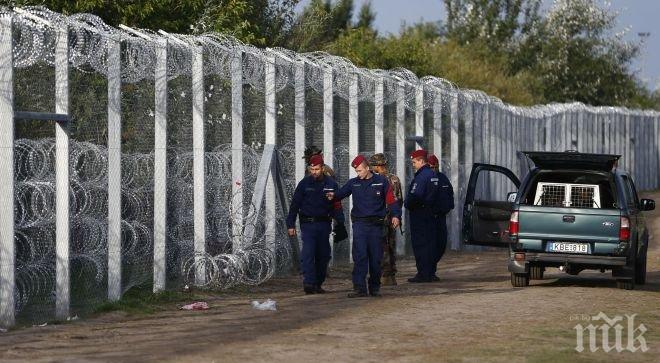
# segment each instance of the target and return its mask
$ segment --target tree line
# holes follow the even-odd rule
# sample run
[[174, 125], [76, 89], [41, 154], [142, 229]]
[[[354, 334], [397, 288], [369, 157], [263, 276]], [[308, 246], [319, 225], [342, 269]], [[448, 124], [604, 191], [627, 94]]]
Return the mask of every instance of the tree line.
[[442, 22], [420, 22], [402, 25], [398, 34], [380, 34], [373, 25], [377, 15], [368, 1], [357, 10], [353, 0], [310, 0], [301, 8], [298, 0], [135, 0], [119, 1], [97, 0], [0, 0], [0, 5], [9, 6], [40, 5], [65, 14], [85, 12], [95, 14], [112, 26], [124, 25], [185, 34], [198, 34], [213, 31], [231, 34], [242, 41], [261, 47], [283, 47], [301, 52], [324, 51], [347, 58], [360, 67], [387, 69], [405, 67], [421, 76], [431, 75], [447, 79], [460, 87], [478, 89], [512, 104], [523, 105], [576, 101], [596, 106], [605, 105], [660, 109], [660, 92], [648, 90], [632, 67], [633, 61], [639, 57], [643, 47], [643, 43], [624, 40], [621, 33], [616, 31], [618, 14], [595, 0], [557, 0], [547, 9], [541, 8], [542, 0], [443, 0], [447, 16]]

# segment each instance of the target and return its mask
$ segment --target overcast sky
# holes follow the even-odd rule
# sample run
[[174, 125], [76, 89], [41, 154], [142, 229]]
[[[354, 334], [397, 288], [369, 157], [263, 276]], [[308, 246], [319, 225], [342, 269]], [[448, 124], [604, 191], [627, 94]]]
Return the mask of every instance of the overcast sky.
[[[652, 89], [660, 88], [660, 0], [610, 0], [611, 8], [620, 12], [617, 30], [630, 29], [627, 35], [627, 39], [639, 39], [639, 33], [651, 33], [647, 38], [646, 44], [639, 59], [632, 66], [633, 70], [639, 71], [640, 78]], [[375, 26], [380, 33], [397, 33], [404, 22], [410, 24], [420, 20], [429, 21], [436, 21], [445, 19], [446, 15], [443, 0], [371, 0], [372, 7], [376, 13]], [[355, 0], [356, 16], [360, 7], [366, 0]], [[307, 4], [310, 0], [301, 0], [300, 8]], [[552, 5], [552, 0], [544, 0], [546, 6]]]

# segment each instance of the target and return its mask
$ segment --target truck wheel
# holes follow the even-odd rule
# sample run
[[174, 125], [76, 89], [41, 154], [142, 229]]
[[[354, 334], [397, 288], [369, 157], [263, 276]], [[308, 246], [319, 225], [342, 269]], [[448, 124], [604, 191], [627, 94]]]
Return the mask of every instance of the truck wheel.
[[647, 247], [645, 247], [643, 252], [641, 256], [636, 260], [635, 273], [635, 284], [639, 284], [641, 285], [645, 284], [646, 279], [647, 261]]
[[635, 281], [631, 279], [627, 279], [625, 280], [617, 280], [616, 282], [617, 284], [617, 288], [621, 289], [630, 290], [634, 290], [635, 286]]
[[543, 266], [530, 266], [530, 279], [533, 280], [543, 280], [544, 276], [545, 267]]
[[511, 273], [511, 283], [513, 287], [525, 287], [529, 285], [529, 274], [527, 273], [519, 274], [521, 273]]

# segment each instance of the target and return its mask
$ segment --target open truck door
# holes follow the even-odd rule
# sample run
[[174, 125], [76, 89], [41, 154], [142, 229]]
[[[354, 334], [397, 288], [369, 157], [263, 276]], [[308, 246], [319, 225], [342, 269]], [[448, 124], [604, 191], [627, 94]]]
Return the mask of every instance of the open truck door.
[[501, 247], [508, 247], [510, 243], [508, 231], [509, 221], [513, 208], [515, 197], [509, 193], [516, 193], [520, 185], [520, 181], [513, 172], [506, 168], [494, 165], [475, 163], [471, 172], [463, 212], [463, 235], [464, 243], [468, 244]]

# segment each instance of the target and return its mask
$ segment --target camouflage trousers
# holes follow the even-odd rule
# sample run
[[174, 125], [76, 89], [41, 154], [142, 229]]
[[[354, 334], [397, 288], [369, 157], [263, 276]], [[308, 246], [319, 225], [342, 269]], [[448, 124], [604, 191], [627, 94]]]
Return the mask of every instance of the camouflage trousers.
[[383, 277], [395, 276], [397, 271], [396, 266], [396, 229], [392, 228], [389, 224], [385, 228], [385, 235], [383, 239], [383, 256], [381, 265]]

